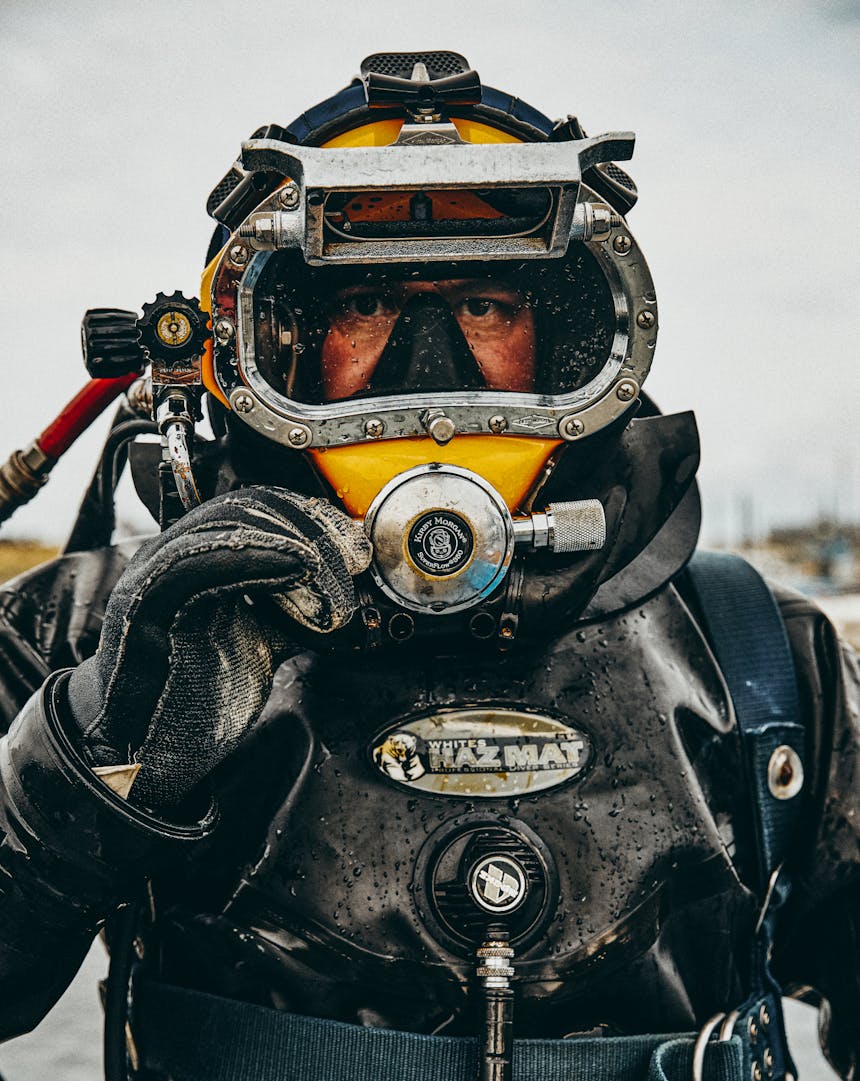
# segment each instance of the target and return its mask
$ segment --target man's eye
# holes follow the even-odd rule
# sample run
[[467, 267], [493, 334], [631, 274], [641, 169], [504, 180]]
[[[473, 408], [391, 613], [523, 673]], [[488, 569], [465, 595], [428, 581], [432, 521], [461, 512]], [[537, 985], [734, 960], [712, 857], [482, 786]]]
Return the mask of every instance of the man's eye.
[[345, 305], [347, 311], [362, 317], [368, 317], [381, 316], [387, 314], [391, 311], [391, 305], [386, 297], [380, 294], [370, 293], [360, 293], [347, 298]]
[[464, 313], [472, 317], [480, 318], [497, 312], [499, 307], [498, 303], [490, 298], [480, 297], [468, 297], [461, 303], [461, 307]]

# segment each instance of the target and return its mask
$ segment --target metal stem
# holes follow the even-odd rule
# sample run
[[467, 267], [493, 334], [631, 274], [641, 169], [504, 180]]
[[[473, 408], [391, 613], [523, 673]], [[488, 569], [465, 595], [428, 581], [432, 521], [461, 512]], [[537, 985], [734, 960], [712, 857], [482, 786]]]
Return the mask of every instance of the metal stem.
[[489, 938], [476, 950], [477, 970], [483, 1001], [483, 1026], [479, 1036], [478, 1081], [512, 1081], [513, 1051], [513, 1026], [514, 994], [510, 981], [514, 974], [512, 963], [514, 951], [509, 944], [509, 936], [506, 931], [490, 928], [488, 932]]

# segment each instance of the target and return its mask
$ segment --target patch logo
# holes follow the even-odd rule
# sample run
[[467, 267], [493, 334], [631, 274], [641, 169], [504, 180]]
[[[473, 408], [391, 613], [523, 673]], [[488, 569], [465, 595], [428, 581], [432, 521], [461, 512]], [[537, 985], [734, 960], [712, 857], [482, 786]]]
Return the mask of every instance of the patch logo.
[[439, 577], [457, 573], [470, 559], [474, 546], [474, 538], [471, 528], [464, 518], [448, 510], [437, 510], [422, 515], [412, 523], [408, 533], [407, 546], [410, 559], [419, 570], [431, 575]]
[[370, 747], [370, 757], [376, 769], [391, 780], [426, 792], [444, 795], [494, 798], [538, 791], [562, 784], [581, 774], [592, 760], [592, 744], [587, 734], [555, 718], [506, 708], [474, 708], [446, 711], [404, 721], [381, 732]]
[[487, 856], [480, 860], [472, 870], [468, 880], [469, 891], [474, 901], [486, 911], [500, 914], [510, 912], [519, 906], [525, 898], [527, 887], [527, 877], [525, 871], [518, 861], [508, 856]]

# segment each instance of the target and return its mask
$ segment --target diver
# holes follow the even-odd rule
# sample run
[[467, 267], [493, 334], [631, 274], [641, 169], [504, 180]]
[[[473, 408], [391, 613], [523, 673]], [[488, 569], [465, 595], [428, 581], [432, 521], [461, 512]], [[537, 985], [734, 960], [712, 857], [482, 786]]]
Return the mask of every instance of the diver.
[[[197, 299], [161, 292], [138, 312], [91, 309], [82, 328], [90, 385], [39, 438], [0, 467], [3, 516], [36, 492], [67, 445], [112, 400], [121, 403], [63, 555], [0, 591], [0, 1039], [32, 1029], [62, 994], [98, 932], [112, 951], [106, 995], [106, 1077], [157, 1081], [407, 1081], [560, 1081], [571, 1076], [766, 1081], [796, 1076], [781, 1017], [783, 993], [820, 1004], [824, 1049], [843, 1078], [856, 1076], [859, 1049], [858, 662], [810, 602], [767, 586], [742, 560], [699, 553], [698, 438], [692, 413], [663, 416], [642, 391], [654, 354], [659, 314], [649, 267], [627, 223], [638, 193], [621, 162], [634, 150], [630, 132], [588, 136], [574, 116], [555, 123], [515, 97], [485, 86], [459, 53], [375, 53], [351, 85], [288, 124], [255, 131], [207, 202], [216, 225]], [[126, 465], [159, 530], [143, 541], [113, 544], [113, 489]]]

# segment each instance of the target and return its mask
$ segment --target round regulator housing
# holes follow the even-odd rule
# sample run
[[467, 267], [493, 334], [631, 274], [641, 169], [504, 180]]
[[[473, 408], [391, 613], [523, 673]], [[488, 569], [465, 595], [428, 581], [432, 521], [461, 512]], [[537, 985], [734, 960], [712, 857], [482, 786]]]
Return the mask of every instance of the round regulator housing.
[[500, 584], [509, 567], [515, 546], [512, 517], [502, 497], [479, 475], [452, 465], [430, 463], [399, 474], [382, 489], [369, 508], [364, 525], [375, 550], [371, 573], [383, 592], [402, 607], [428, 614], [452, 614], [480, 603]]

